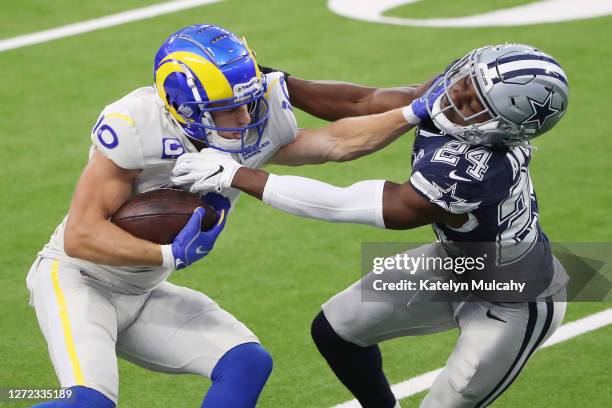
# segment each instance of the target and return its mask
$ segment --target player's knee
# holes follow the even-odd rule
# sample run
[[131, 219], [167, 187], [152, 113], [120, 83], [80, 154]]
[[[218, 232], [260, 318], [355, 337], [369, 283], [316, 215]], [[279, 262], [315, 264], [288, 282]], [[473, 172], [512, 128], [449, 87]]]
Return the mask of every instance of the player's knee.
[[273, 362], [271, 356], [264, 347], [257, 343], [246, 343], [235, 347], [226, 353], [219, 361], [213, 370], [211, 378], [213, 382], [218, 381], [222, 381], [230, 377], [238, 377], [241, 379], [248, 379], [259, 382], [265, 383], [271, 372], [273, 367]]
[[212, 385], [208, 392], [202, 405], [203, 408], [213, 407], [218, 408], [225, 408], [254, 407], [261, 392], [272, 370], [272, 359], [269, 353], [260, 345], [256, 343], [246, 343], [237, 346], [226, 352], [213, 369], [211, 377]]
[[267, 379], [271, 373], [273, 366], [273, 362], [272, 357], [268, 351], [262, 346], [256, 343], [250, 343], [245, 345], [246, 353], [245, 351], [247, 364], [245, 364], [245, 372], [248, 376], [255, 372], [260, 379]]
[[479, 370], [479, 362], [477, 356], [470, 356], [471, 358], [467, 358], [468, 356], [464, 356], [460, 359], [454, 356], [449, 359], [446, 367], [447, 375], [447, 380], [450, 392], [455, 394], [457, 398], [463, 401], [471, 401], [478, 397], [482, 392], [482, 385], [488, 382], [479, 381], [475, 381], [476, 374]]
[[311, 335], [313, 340], [320, 350], [327, 348], [327, 346], [343, 341], [340, 337], [334, 330], [322, 311], [320, 311], [315, 317], [312, 322], [311, 327]]
[[64, 398], [35, 405], [33, 408], [76, 408], [80, 407], [97, 408], [115, 408], [115, 403], [103, 394], [98, 391], [91, 388], [80, 386], [76, 386], [66, 389], [71, 392], [66, 394], [66, 398]]

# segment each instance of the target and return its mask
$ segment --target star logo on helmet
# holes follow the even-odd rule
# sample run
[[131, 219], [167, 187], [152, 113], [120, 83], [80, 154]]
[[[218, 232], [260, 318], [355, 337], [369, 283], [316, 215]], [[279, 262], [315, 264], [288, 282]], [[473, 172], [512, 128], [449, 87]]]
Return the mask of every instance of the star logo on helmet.
[[531, 105], [532, 111], [532, 115], [522, 122], [523, 125], [529, 123], [536, 123], [537, 127], [537, 130], [539, 130], [543, 127], [545, 123], [548, 118], [553, 116], [558, 113], [560, 109], [553, 108], [551, 105], [554, 91], [550, 91], [545, 101], [541, 103], [539, 101], [526, 97]]

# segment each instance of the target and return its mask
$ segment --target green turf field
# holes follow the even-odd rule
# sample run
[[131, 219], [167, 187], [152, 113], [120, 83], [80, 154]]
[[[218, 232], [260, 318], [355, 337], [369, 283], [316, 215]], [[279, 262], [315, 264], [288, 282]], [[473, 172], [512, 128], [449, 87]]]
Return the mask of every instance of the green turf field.
[[[416, 28], [360, 22], [337, 16], [321, 0], [263, 1], [230, 0], [47, 43], [0, 53], [0, 130], [3, 147], [0, 151], [2, 189], [0, 235], [1, 338], [0, 387], [45, 388], [58, 386], [33, 310], [27, 306], [26, 273], [37, 251], [43, 246], [67, 210], [74, 185], [87, 158], [90, 130], [104, 106], [136, 88], [151, 84], [153, 55], [167, 35], [185, 25], [204, 22], [218, 23], [246, 36], [262, 64], [283, 68], [296, 76], [354, 81], [379, 87], [422, 82], [474, 47], [499, 42], [525, 42], [540, 47], [558, 58], [571, 80], [571, 100], [567, 116], [553, 132], [537, 140], [531, 173], [537, 190], [543, 228], [554, 242], [612, 242], [611, 142], [609, 126], [612, 44], [612, 17], [524, 27], [457, 29]], [[247, 197], [242, 197], [213, 253], [194, 267], [174, 274], [170, 281], [205, 292], [248, 325], [274, 357], [275, 369], [260, 399], [261, 407], [328, 407], [351, 398], [323, 362], [309, 336], [310, 321], [325, 300], [360, 277], [360, 243], [366, 241], [427, 241], [434, 238], [430, 228], [399, 232], [347, 225], [334, 225], [291, 217]], [[611, 407], [612, 327], [607, 327], [539, 352], [512, 387], [493, 406], [497, 407]], [[0, 38], [6, 38], [154, 3], [146, 0], [98, 3], [72, 0], [46, 1], [0, 2]], [[197, 407], [210, 382], [194, 376], [175, 376], [153, 373], [121, 361], [120, 407]], [[405, 181], [410, 173], [411, 133], [380, 152], [352, 163], [296, 168], [269, 167], [276, 173], [304, 175], [344, 186], [365, 178]], [[457, 334], [450, 332], [425, 337], [397, 339], [382, 345], [389, 380], [395, 383], [444, 365]], [[490, 8], [472, 0], [429, 0], [390, 11], [387, 15], [427, 18], [467, 15], [474, 6], [478, 12], [526, 3], [518, 0], [495, 1]], [[609, 303], [569, 304], [565, 322], [611, 307]], [[298, 111], [300, 127], [318, 126], [322, 123]], [[423, 393], [403, 401], [404, 407], [416, 406]], [[7, 407], [23, 407], [29, 404], [3, 403]]]

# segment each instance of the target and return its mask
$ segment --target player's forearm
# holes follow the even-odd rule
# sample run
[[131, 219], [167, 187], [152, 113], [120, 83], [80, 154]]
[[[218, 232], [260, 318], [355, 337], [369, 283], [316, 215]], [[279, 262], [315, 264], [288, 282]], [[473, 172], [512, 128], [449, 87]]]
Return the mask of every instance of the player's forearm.
[[358, 116], [367, 114], [367, 99], [377, 88], [361, 86], [337, 81], [315, 80], [307, 80], [291, 76], [287, 78], [287, 83], [291, 104], [296, 107], [312, 115], [325, 120], [334, 121], [345, 117]]
[[261, 200], [262, 198], [264, 189], [268, 180], [269, 174], [263, 170], [250, 168], [243, 166], [238, 169], [232, 181], [232, 187], [242, 191]]
[[385, 112], [397, 108], [408, 105], [415, 99], [423, 95], [434, 79], [432, 79], [421, 85], [411, 85], [402, 87], [386, 88], [378, 88], [337, 81], [315, 80], [307, 80], [291, 76], [286, 80], [292, 105], [316, 117], [330, 121], [334, 121], [342, 118], [367, 115]]
[[382, 180], [371, 180], [361, 181], [345, 188], [338, 187], [315, 180], [302, 177], [270, 175], [265, 171], [241, 167], [233, 178], [232, 187], [242, 190], [260, 199], [267, 204], [282, 211], [295, 215], [324, 221], [361, 224], [390, 229], [412, 229], [437, 221], [442, 222], [454, 228], [464, 225], [467, 220], [466, 214], [451, 214], [425, 201], [412, 190], [409, 184], [399, 184]]
[[109, 221], [101, 220], [86, 226], [76, 227], [68, 224], [64, 238], [65, 251], [70, 256], [86, 260], [94, 263], [118, 266], [162, 266], [163, 259], [160, 245], [134, 237]]
[[330, 153], [329, 160], [338, 161], [345, 161], [352, 160], [376, 151], [386, 146], [413, 127], [415, 124], [409, 124], [401, 109], [395, 109], [385, 113], [360, 117], [348, 118], [332, 123], [322, 130], [329, 133], [334, 146]]
[[290, 98], [292, 105], [312, 115], [325, 120], [332, 121], [348, 117], [361, 116], [385, 112], [389, 110], [410, 104], [418, 96], [417, 91], [419, 85], [393, 88], [378, 88], [337, 81], [319, 80], [306, 80], [290, 76], [287, 82]]
[[355, 223], [369, 225], [384, 228], [382, 205], [382, 199], [385, 181], [381, 180], [372, 180], [362, 181], [345, 188], [338, 187], [315, 180], [302, 177], [270, 175], [264, 171], [242, 167], [237, 172], [232, 182], [232, 186], [258, 198], [273, 207], [294, 215], [332, 222]]

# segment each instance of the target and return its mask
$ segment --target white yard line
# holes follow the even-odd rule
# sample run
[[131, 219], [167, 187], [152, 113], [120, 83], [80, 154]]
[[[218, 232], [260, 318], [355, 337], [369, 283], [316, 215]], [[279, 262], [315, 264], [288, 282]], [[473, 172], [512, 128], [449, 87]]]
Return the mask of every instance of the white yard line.
[[47, 30], [41, 31], [6, 39], [0, 40], [0, 52], [46, 42], [114, 26], [167, 14], [208, 4], [223, 1], [221, 0], [176, 0], [131, 10], [103, 17], [67, 25]]
[[[612, 323], [612, 308], [605, 310], [572, 322], [562, 325], [558, 329], [542, 346], [542, 348], [548, 347], [563, 342], [591, 331], [596, 330]], [[434, 370], [402, 382], [392, 385], [392, 390], [395, 396], [399, 399], [403, 399], [429, 389], [437, 375], [441, 372], [442, 368]], [[352, 400], [341, 404], [336, 405], [332, 408], [361, 408], [360, 404], [356, 400]]]

